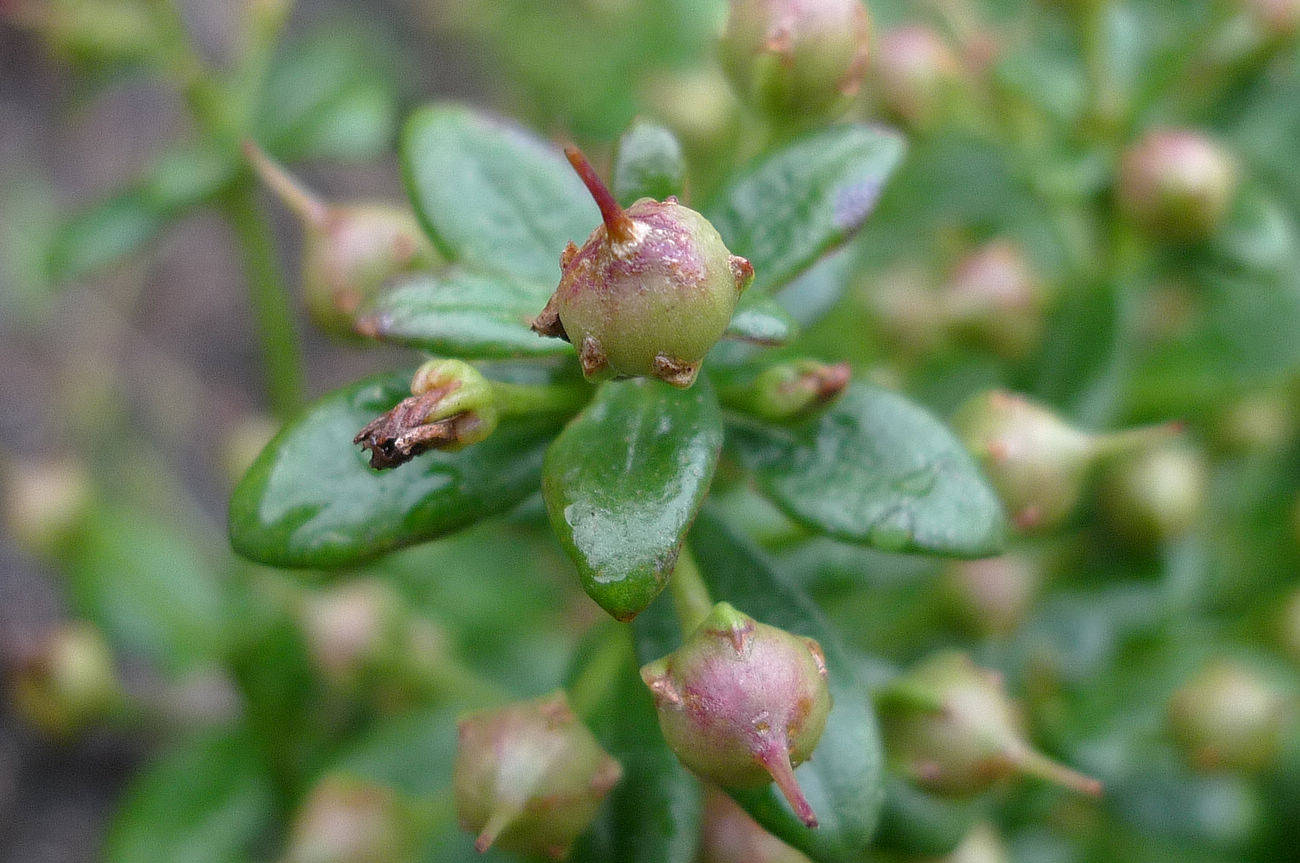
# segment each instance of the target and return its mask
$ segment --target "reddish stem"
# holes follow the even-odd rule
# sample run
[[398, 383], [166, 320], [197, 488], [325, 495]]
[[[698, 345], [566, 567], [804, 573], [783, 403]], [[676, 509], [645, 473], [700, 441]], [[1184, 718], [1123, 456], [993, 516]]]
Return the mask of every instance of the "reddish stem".
[[633, 223], [581, 151], [575, 146], [565, 147], [566, 157], [589, 191], [600, 210], [610, 240], [614, 242], [628, 242], [634, 238]]
[[798, 818], [809, 828], [815, 828], [819, 825], [817, 818], [798, 783], [790, 760], [788, 747], [782, 741], [775, 742], [764, 752], [757, 754], [757, 759], [771, 776], [774, 782], [790, 804]]

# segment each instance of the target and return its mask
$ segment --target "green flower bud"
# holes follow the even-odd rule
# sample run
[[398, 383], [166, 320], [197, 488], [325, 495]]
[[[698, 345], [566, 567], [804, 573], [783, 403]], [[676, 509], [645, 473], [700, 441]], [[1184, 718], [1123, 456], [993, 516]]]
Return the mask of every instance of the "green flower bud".
[[605, 752], [588, 729], [574, 715], [563, 692], [470, 715], [460, 721], [453, 784], [457, 813], [462, 828], [477, 835], [475, 846], [481, 852], [493, 845], [523, 855], [544, 854], [558, 860], [566, 856], [571, 845], [592, 823], [603, 799], [622, 777], [621, 765]]
[[978, 634], [1005, 637], [1015, 632], [1031, 607], [1043, 580], [1040, 565], [1024, 553], [1011, 553], [995, 558], [954, 562], [945, 569], [940, 588], [942, 593], [963, 623]]
[[30, 554], [44, 556], [53, 555], [68, 547], [83, 523], [91, 504], [90, 482], [82, 466], [74, 461], [64, 459], [41, 462], [17, 463], [9, 473], [4, 491], [4, 512], [5, 526], [18, 547]]
[[706, 787], [699, 844], [696, 863], [809, 863], [809, 858], [765, 830], [725, 793], [714, 788]]
[[666, 123], [692, 152], [715, 153], [734, 143], [740, 127], [740, 107], [731, 88], [720, 70], [711, 65], [688, 70], [662, 70], [647, 77], [643, 85], [642, 101], [650, 114]]
[[311, 792], [294, 821], [285, 859], [286, 863], [406, 863], [415, 857], [415, 827], [413, 819], [390, 789], [346, 776], [330, 776], [320, 781]]
[[972, 398], [953, 418], [954, 427], [973, 454], [979, 459], [1017, 527], [1023, 531], [1046, 530], [1060, 525], [1076, 506], [1091, 471], [1102, 459], [1137, 449], [1177, 432], [1178, 426], [1170, 425], [1097, 435], [1072, 428], [1052, 412], [1020, 396], [1001, 391], [991, 391]]
[[923, 789], [942, 796], [965, 797], [980, 793], [998, 782], [1018, 774], [1036, 776], [1086, 794], [1100, 794], [1099, 783], [1054, 762], [1032, 749], [1024, 737], [1014, 705], [1007, 698], [997, 674], [976, 667], [965, 654], [941, 651], [892, 682], [877, 694], [877, 704], [883, 725], [887, 753], [900, 771]]
[[1281, 748], [1289, 710], [1286, 698], [1268, 681], [1251, 670], [1226, 661], [1220, 661], [1210, 665], [1189, 681], [1172, 696], [1167, 711], [1171, 731], [1190, 763], [1198, 769], [1256, 772], [1266, 769], [1275, 762]]
[[818, 118], [840, 112], [857, 92], [865, 75], [871, 25], [865, 4], [857, 0], [732, 0], [727, 24], [719, 46], [720, 61], [741, 100], [752, 107], [776, 118]]
[[623, 210], [580, 152], [571, 147], [566, 154], [599, 205], [603, 220], [580, 249], [570, 243], [560, 259], [563, 272], [559, 287], [532, 326], [539, 334], [567, 339], [577, 347], [584, 374], [590, 378], [651, 376], [683, 388], [693, 384], [705, 354], [725, 332], [740, 294], [754, 277], [749, 261], [730, 254], [715, 228], [702, 215], [669, 199], [659, 202], [646, 198]]
[[701, 777], [727, 788], [755, 787], [774, 781], [803, 822], [813, 828], [818, 822], [794, 775], [793, 767], [809, 759], [824, 729], [831, 705], [823, 653], [817, 642], [759, 623], [724, 602], [718, 603], [677, 651], [641, 668], [641, 676], [653, 694], [664, 738], [682, 763]]
[[353, 334], [356, 314], [364, 302], [375, 295], [391, 277], [436, 265], [440, 259], [412, 213], [404, 208], [376, 201], [334, 206], [321, 201], [250, 141], [244, 144], [246, 156], [267, 185], [298, 215], [305, 229], [302, 268], [302, 288], [305, 305], [314, 322], [324, 330], [341, 335]]
[[123, 696], [111, 653], [100, 633], [88, 624], [68, 623], [59, 626], [47, 634], [34, 651], [20, 659], [13, 672], [12, 697], [18, 712], [34, 725], [51, 736], [64, 737], [74, 734], [107, 717], [120, 702]]
[[1201, 239], [1213, 233], [1226, 217], [1238, 185], [1237, 166], [1229, 153], [1201, 133], [1184, 129], [1157, 129], [1149, 133], [1126, 152], [1121, 161], [1118, 192], [1120, 206], [1130, 217], [1155, 234], [1178, 240]]
[[372, 468], [381, 469], [396, 467], [430, 449], [458, 450], [488, 438], [498, 425], [499, 413], [492, 384], [474, 367], [462, 361], [447, 359], [432, 359], [421, 366], [414, 375], [411, 388], [412, 395], [362, 429], [352, 441], [370, 451]]
[[930, 129], [943, 118], [960, 86], [962, 71], [959, 58], [939, 34], [926, 27], [913, 25], [892, 30], [881, 38], [871, 65], [873, 83], [886, 114], [910, 128], [921, 130]]
[[1172, 445], [1153, 448], [1115, 461], [1105, 472], [1101, 492], [1101, 502], [1109, 522], [1132, 543], [1143, 547], [1159, 545], [1186, 534], [1194, 527], [1201, 513], [1208, 491], [1208, 467], [1200, 453], [1187, 446]]
[[941, 291], [939, 302], [948, 329], [958, 337], [987, 348], [1009, 359], [1021, 359], [1040, 343], [1044, 327], [1044, 314], [1047, 298], [1045, 289], [1019, 245], [1000, 239], [990, 243], [973, 252], [960, 262]]
[[829, 365], [811, 360], [799, 360], [768, 367], [759, 374], [752, 387], [748, 407], [756, 415], [773, 423], [797, 419], [829, 404], [843, 392], [850, 380], [850, 370], [847, 363]]

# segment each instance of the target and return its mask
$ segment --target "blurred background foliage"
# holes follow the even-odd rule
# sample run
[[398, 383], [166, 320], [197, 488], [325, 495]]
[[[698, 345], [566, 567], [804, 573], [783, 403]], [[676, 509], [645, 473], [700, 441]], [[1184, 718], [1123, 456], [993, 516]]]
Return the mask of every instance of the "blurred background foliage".
[[[262, 570], [232, 556], [223, 531], [227, 491], [275, 426], [271, 418], [393, 357], [314, 334], [274, 287], [296, 257], [297, 231], [256, 195], [235, 143], [250, 134], [332, 198], [402, 197], [392, 149], [398, 122], [416, 102], [443, 95], [475, 101], [558, 140], [576, 139], [604, 166], [619, 133], [638, 115], [664, 122], [684, 141], [696, 197], [785, 134], [738, 105], [712, 56], [723, 0], [389, 0], [298, 3], [280, 39], [287, 3], [126, 0], [8, 0], [0, 15], [0, 358], [6, 535], [0, 557], [0, 640], [8, 681], [0, 728], [0, 858], [17, 860], [208, 861], [280, 859], [311, 826], [314, 808], [347, 806], [328, 777], [357, 777], [396, 791], [427, 825], [420, 860], [475, 859], [446, 798], [455, 714], [478, 697], [470, 670], [519, 698], [560, 686], [579, 640], [600, 619], [547, 530], [539, 501], [463, 534], [327, 577]], [[1262, 17], [1287, 5], [1262, 2], [873, 0], [873, 70], [851, 112], [902, 126], [912, 141], [907, 161], [859, 238], [785, 288], [780, 299], [807, 328], [792, 352], [851, 362], [856, 373], [907, 391], [946, 417], [972, 393], [995, 386], [1028, 393], [1086, 429], [1177, 418], [1186, 423], [1186, 450], [1140, 475], [1132, 464], [1099, 478], [1063, 531], [1017, 542], [1004, 559], [968, 565], [889, 555], [806, 535], [745, 485], [719, 480], [724, 506], [823, 607], [876, 681], [940, 646], [959, 646], [1004, 675], [1044, 749], [1102, 779], [1109, 793], [1098, 803], [1031, 786], [1004, 789], [964, 808], [910, 819], [960, 838], [976, 820], [996, 824], [992, 861], [1288, 861], [1300, 846], [1300, 738], [1293, 709], [1285, 745], [1261, 767], [1203, 772], [1183, 758], [1165, 719], [1170, 696], [1209, 663], [1227, 661], [1295, 698], [1300, 660], [1300, 72], [1293, 20]], [[1117, 210], [1114, 185], [1121, 153], [1150, 128], [1192, 125], [1229, 148], [1241, 183], [1224, 227], [1205, 243], [1147, 242]], [[953, 297], [990, 270], [1029, 301], [1000, 311], [993, 326], [952, 314]], [[1114, 512], [1154, 510], [1154, 530]], [[1187, 516], [1167, 531], [1160, 516], [1182, 506]], [[301, 340], [306, 381], [289, 366]]]

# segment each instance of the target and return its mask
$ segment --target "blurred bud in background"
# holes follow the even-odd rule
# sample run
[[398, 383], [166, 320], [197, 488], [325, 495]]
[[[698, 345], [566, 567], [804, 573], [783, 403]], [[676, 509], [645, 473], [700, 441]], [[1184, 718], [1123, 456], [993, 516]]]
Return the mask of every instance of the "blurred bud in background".
[[1203, 510], [1209, 486], [1209, 467], [1203, 455], [1192, 446], [1182, 443], [1155, 447], [1117, 459], [1107, 466], [1102, 479], [1100, 497], [1101, 507], [1109, 523], [1128, 541], [1139, 548], [1156, 547], [1186, 534], [1194, 528]]
[[1005, 637], [1015, 632], [1032, 606], [1043, 581], [1041, 567], [1037, 560], [1023, 552], [1014, 552], [997, 557], [967, 561], [956, 561], [946, 567], [939, 588], [942, 599], [965, 627], [977, 635]]
[[327, 679], [339, 686], [355, 686], [365, 677], [384, 667], [401, 648], [403, 615], [399, 596], [386, 584], [373, 581], [358, 581], [307, 594], [303, 597], [299, 612], [300, 623], [312, 657]]
[[924, 26], [910, 25], [887, 32], [881, 37], [872, 57], [871, 68], [871, 86], [886, 115], [914, 131], [927, 131], [936, 126], [945, 116], [961, 85], [962, 67], [956, 54], [939, 33]]
[[740, 128], [740, 106], [721, 69], [709, 64], [695, 69], [658, 72], [647, 77], [643, 85], [642, 99], [655, 118], [665, 123], [683, 142], [686, 148], [696, 153], [711, 153], [730, 145]]
[[1148, 132], [1122, 156], [1117, 190], [1120, 206], [1128, 216], [1154, 234], [1176, 240], [1199, 240], [1211, 235], [1225, 219], [1234, 198], [1238, 183], [1238, 169], [1232, 155], [1201, 132], [1188, 129], [1160, 128]]
[[892, 353], [914, 360], [927, 356], [944, 344], [946, 335], [943, 313], [937, 294], [930, 286], [926, 272], [920, 266], [902, 266], [872, 277], [860, 290], [859, 295], [875, 331]]
[[973, 251], [959, 262], [941, 290], [939, 300], [946, 324], [956, 338], [991, 350], [1007, 359], [1021, 359], [1038, 346], [1042, 338], [1047, 297], [1046, 289], [1019, 245], [1007, 240], [995, 240]]
[[90, 480], [81, 464], [69, 457], [43, 461], [14, 463], [7, 472], [4, 491], [4, 516], [6, 528], [17, 544], [26, 553], [38, 556], [55, 556], [74, 539], [90, 508], [92, 495]]
[[1240, 5], [1266, 40], [1279, 42], [1293, 39], [1300, 30], [1300, 0], [1238, 0]]
[[1012, 858], [1010, 852], [992, 824], [985, 822], [981, 822], [973, 827], [958, 847], [934, 863], [1011, 863]]
[[13, 703], [20, 714], [29, 722], [51, 736], [65, 737], [78, 733], [90, 725], [108, 718], [122, 703], [123, 695], [111, 652], [99, 632], [87, 623], [67, 623], [58, 626], [46, 634], [30, 652], [17, 658], [11, 673]]
[[706, 785], [705, 791], [697, 863], [810, 863], [809, 858], [766, 831], [723, 791]]
[[294, 820], [284, 861], [288, 863], [406, 863], [414, 859], [414, 830], [411, 818], [391, 789], [344, 776], [327, 776], [312, 789]]
[[1297, 412], [1292, 400], [1284, 393], [1272, 390], [1265, 390], [1246, 394], [1232, 402], [1219, 412], [1214, 424], [1214, 443], [1220, 450], [1235, 454], [1257, 454], [1278, 452], [1294, 441], [1297, 429]]
[[844, 391], [850, 380], [850, 368], [844, 363], [830, 365], [811, 360], [800, 360], [767, 367], [754, 382], [752, 409], [759, 416], [774, 422], [789, 421], [804, 417], [831, 403]]
[[1210, 665], [1182, 686], [1172, 697], [1167, 708], [1171, 732], [1192, 766], [1207, 771], [1259, 772], [1273, 766], [1281, 749], [1291, 707], [1286, 696], [1264, 677], [1253, 670], [1228, 661], [1219, 661]]

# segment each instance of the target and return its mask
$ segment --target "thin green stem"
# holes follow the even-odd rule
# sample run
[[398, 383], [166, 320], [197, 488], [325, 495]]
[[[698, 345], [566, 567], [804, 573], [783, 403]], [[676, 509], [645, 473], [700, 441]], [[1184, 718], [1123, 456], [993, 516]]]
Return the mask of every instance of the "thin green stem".
[[513, 700], [513, 695], [497, 684], [478, 673], [453, 654], [449, 653], [439, 657], [436, 665], [410, 670], [411, 683], [419, 689], [422, 695], [451, 700], [473, 709], [492, 707]]
[[589, 719], [608, 694], [617, 678], [619, 666], [624, 662], [632, 648], [632, 641], [629, 627], [612, 624], [605, 627], [599, 647], [587, 660], [567, 690], [569, 704], [576, 714], [584, 719]]
[[591, 386], [582, 382], [538, 385], [525, 385], [491, 381], [492, 392], [498, 409], [502, 415], [516, 414], [565, 413], [578, 411], [591, 397], [593, 390]]
[[241, 180], [227, 193], [224, 210], [241, 249], [250, 298], [265, 369], [267, 394], [273, 411], [281, 418], [286, 418], [298, 409], [303, 391], [303, 376], [297, 331], [288, 290], [282, 277], [269, 234], [249, 183]]
[[674, 609], [684, 636], [691, 634], [710, 612], [713, 602], [689, 546], [683, 545], [677, 564], [670, 581], [670, 589], [674, 604]]

